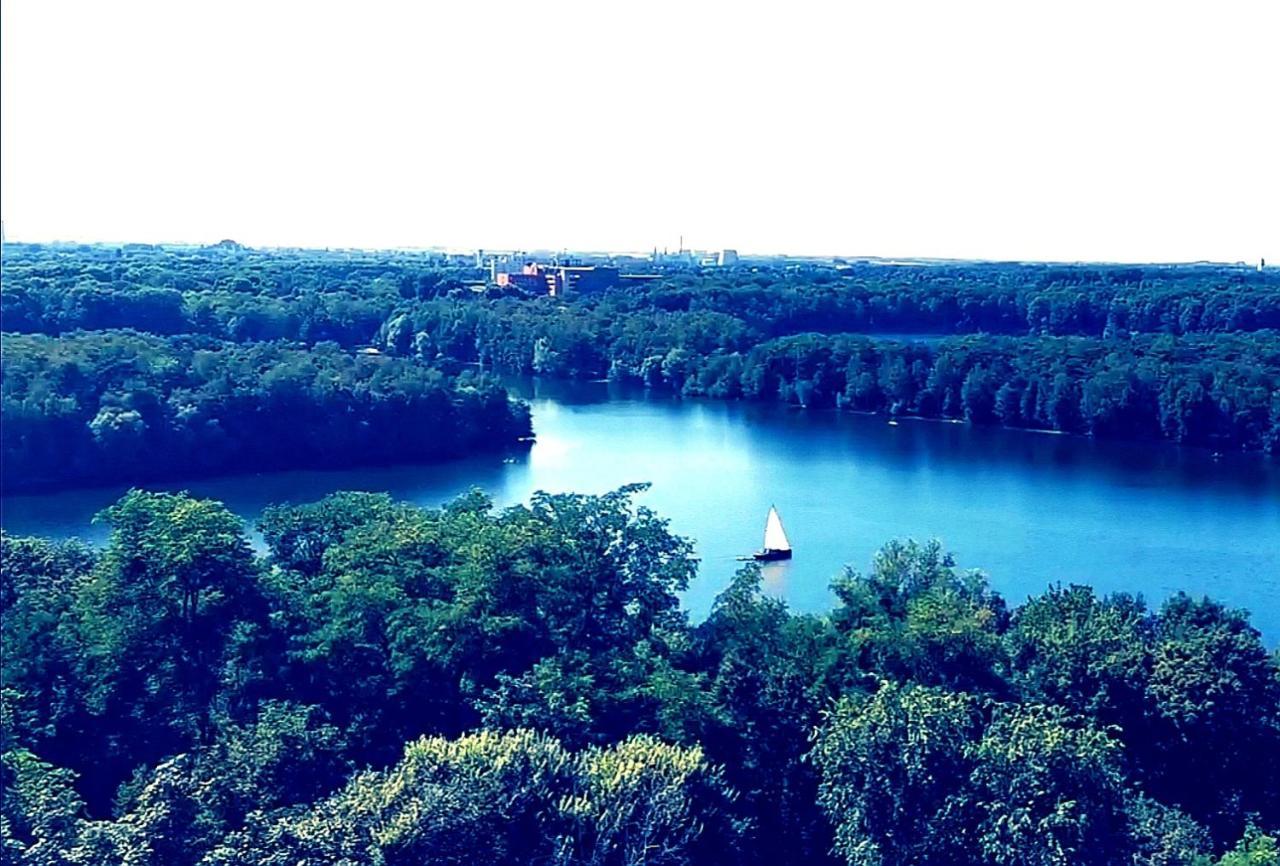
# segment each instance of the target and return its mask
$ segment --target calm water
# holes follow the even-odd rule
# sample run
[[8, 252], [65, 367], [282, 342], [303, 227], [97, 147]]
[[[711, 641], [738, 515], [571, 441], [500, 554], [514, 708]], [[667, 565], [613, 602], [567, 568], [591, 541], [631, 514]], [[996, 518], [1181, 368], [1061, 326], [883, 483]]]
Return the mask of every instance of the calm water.
[[[1015, 603], [1055, 582], [1089, 582], [1101, 591], [1136, 590], [1155, 602], [1180, 589], [1249, 608], [1272, 646], [1280, 641], [1280, 463], [1236, 454], [1216, 461], [1207, 452], [914, 421], [891, 426], [881, 418], [655, 397], [602, 385], [528, 384], [538, 443], [514, 462], [486, 458], [439, 465], [322, 472], [293, 472], [154, 485], [219, 498], [250, 521], [268, 503], [312, 500], [336, 489], [383, 490], [415, 503], [435, 506], [475, 484], [504, 504], [525, 501], [533, 490], [602, 492], [632, 481], [652, 482], [642, 501], [670, 519], [676, 532], [695, 538], [702, 561], [700, 576], [685, 597], [689, 610], [700, 617], [739, 565], [734, 558], [759, 546], [767, 507], [777, 504], [797, 554], [791, 562], [766, 566], [766, 586], [799, 610], [816, 611], [830, 606], [829, 580], [847, 564], [864, 569], [878, 546], [892, 537], [940, 538], [965, 567], [983, 568], [997, 588]], [[90, 524], [91, 516], [123, 492], [117, 488], [3, 498], [3, 523], [7, 531], [103, 539], [104, 530]]]

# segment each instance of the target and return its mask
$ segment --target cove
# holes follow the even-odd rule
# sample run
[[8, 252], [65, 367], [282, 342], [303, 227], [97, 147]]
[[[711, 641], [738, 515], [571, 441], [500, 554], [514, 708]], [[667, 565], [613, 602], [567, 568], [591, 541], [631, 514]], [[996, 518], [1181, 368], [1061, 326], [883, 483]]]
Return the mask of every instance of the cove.
[[[830, 579], [847, 566], [865, 570], [876, 549], [891, 538], [940, 539], [963, 568], [981, 568], [1012, 605], [1057, 583], [1090, 583], [1099, 592], [1140, 592], [1153, 607], [1176, 590], [1208, 595], [1231, 606], [1245, 607], [1271, 647], [1280, 642], [1280, 462], [1247, 454], [1215, 455], [1165, 444], [1105, 442], [1067, 436], [909, 420], [890, 426], [885, 418], [769, 405], [686, 400], [611, 384], [522, 381], [513, 385], [531, 403], [537, 442], [516, 457], [486, 456], [433, 465], [267, 473], [147, 485], [221, 499], [250, 523], [269, 503], [311, 501], [337, 489], [387, 491], [399, 499], [433, 507], [476, 485], [502, 505], [526, 501], [533, 491], [599, 493], [633, 482], [652, 483], [638, 501], [670, 520], [674, 532], [694, 538], [702, 565], [684, 600], [694, 618], [702, 617], [740, 564], [735, 558], [760, 546], [766, 512], [776, 504], [795, 549], [794, 560], [764, 565], [765, 589], [786, 599], [794, 610], [816, 612], [831, 606]], [[105, 528], [91, 524], [92, 515], [119, 497], [125, 487], [3, 497], [0, 518], [7, 532], [103, 540]]]

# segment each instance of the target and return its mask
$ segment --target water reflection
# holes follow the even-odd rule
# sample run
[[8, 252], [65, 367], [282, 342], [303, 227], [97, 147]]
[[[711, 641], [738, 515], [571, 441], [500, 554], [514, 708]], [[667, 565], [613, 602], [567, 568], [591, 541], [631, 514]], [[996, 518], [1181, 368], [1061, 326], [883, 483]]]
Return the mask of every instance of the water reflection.
[[791, 570], [791, 560], [785, 560], [761, 563], [762, 590], [771, 595], [785, 598], [787, 594], [788, 580]]

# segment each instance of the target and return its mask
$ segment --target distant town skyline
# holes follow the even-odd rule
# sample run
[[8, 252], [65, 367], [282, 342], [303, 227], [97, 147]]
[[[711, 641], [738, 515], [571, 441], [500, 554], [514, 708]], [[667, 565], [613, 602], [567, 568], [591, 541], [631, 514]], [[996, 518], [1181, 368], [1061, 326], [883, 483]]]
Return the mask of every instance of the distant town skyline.
[[[341, 244], [319, 245], [295, 244], [249, 244], [224, 236], [217, 241], [189, 240], [70, 239], [66, 238], [31, 239], [18, 238], [8, 239], [6, 243], [58, 246], [97, 246], [110, 247], [135, 245], [182, 248], [214, 247], [220, 242], [232, 241], [242, 248], [267, 251], [278, 250], [347, 251], [365, 253], [393, 252], [435, 254], [451, 258], [484, 256], [478, 267], [486, 267], [493, 254], [506, 258], [513, 254], [524, 255], [529, 263], [545, 263], [559, 256], [599, 260], [603, 257], [615, 257], [619, 260], [652, 258], [654, 249], [516, 248], [469, 246], [420, 245], [372, 246]], [[689, 264], [722, 267], [768, 259], [846, 263], [873, 262], [884, 264], [1007, 263], [1096, 265], [1224, 265], [1273, 270], [1280, 266], [1275, 259], [1194, 259], [1172, 260], [1045, 259], [1021, 258], [925, 256], [886, 256], [838, 252], [806, 253], [768, 250], [764, 251], [700, 248], [685, 249]], [[668, 266], [678, 261], [677, 251], [659, 248], [657, 261]]]
[[253, 246], [636, 251], [677, 246], [755, 254], [905, 258], [1142, 262], [1280, 262], [1280, 115], [1272, 92], [1280, 7], [1264, 0], [1226, 4], [985, 2], [747, 8], [740, 4], [659, 2], [629, 7], [581, 3], [396, 5], [96, 2], [9, 0], [0, 9], [0, 211], [8, 241], [211, 243], [226, 237]]

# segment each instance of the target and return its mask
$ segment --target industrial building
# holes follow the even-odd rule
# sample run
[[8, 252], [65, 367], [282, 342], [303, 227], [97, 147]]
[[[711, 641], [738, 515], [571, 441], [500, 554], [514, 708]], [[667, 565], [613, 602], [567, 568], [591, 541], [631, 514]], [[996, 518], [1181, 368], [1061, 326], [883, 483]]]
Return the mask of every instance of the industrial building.
[[531, 262], [524, 265], [520, 272], [497, 272], [496, 262], [491, 264], [491, 280], [500, 287], [514, 287], [532, 293], [544, 292], [552, 297], [563, 297], [569, 294], [584, 293], [603, 290], [617, 285], [621, 278], [619, 268], [604, 266], [579, 266], [545, 265]]

